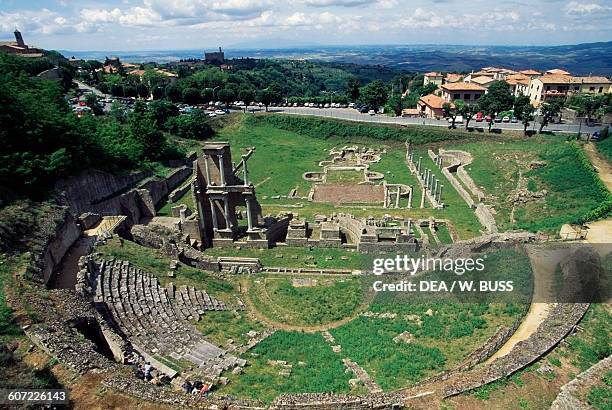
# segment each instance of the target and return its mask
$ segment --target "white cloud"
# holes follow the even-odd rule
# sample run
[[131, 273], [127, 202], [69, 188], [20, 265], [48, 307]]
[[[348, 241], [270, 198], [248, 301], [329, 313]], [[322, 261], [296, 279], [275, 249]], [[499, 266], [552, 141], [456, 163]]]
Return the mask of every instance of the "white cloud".
[[303, 3], [310, 6], [319, 7], [341, 6], [342, 7], [354, 7], [366, 5], [372, 3], [372, 0], [303, 0]]
[[599, 13], [603, 12], [606, 13], [612, 11], [612, 7], [608, 6], [603, 6], [599, 4], [595, 3], [586, 3], [574, 1], [568, 3], [564, 8], [565, 13], [570, 16], [581, 16], [588, 15], [594, 13]]

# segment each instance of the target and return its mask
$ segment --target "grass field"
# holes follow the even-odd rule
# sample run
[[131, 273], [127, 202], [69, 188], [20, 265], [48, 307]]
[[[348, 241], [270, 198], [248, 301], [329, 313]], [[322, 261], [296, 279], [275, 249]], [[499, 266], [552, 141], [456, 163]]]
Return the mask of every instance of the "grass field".
[[[319, 333], [305, 333], [278, 331], [257, 345], [254, 349], [245, 355], [248, 364], [240, 376], [228, 374], [230, 382], [215, 392], [219, 395], [231, 395], [262, 400], [269, 403], [278, 395], [284, 393], [313, 392], [331, 392], [346, 393], [350, 391], [348, 381], [352, 375], [346, 373], [340, 356], [335, 354]], [[286, 376], [278, 374], [283, 370], [283, 366], [279, 364], [275, 365], [269, 361], [284, 361], [291, 366], [290, 374]]]
[[205, 254], [213, 256], [235, 256], [252, 257], [259, 258], [265, 267], [279, 267], [277, 266], [300, 268], [309, 267], [323, 269], [359, 269], [363, 268], [365, 261], [364, 256], [354, 251], [340, 248], [314, 248], [302, 247], [281, 246], [270, 249], [242, 249], [238, 250], [234, 248], [211, 248], [204, 251]]
[[232, 339], [236, 343], [246, 343], [249, 338], [246, 334], [251, 331], [261, 332], [266, 329], [266, 326], [255, 319], [249, 316], [248, 312], [242, 311], [210, 311], [205, 314], [201, 321], [195, 323], [195, 326], [213, 343], [219, 346], [227, 346], [228, 339]]
[[[342, 277], [344, 278], [291, 276], [291, 278], [274, 276], [258, 276], [249, 280], [249, 297], [256, 309], [265, 316], [275, 322], [284, 323], [299, 326], [319, 325], [339, 320], [349, 316], [355, 312], [363, 300], [362, 284], [360, 278]], [[308, 286], [295, 287], [293, 280], [305, 280], [315, 281]]]
[[[600, 194], [595, 191], [595, 180], [581, 164], [570, 144], [558, 136], [538, 136], [528, 139], [504, 139], [496, 136], [486, 143], [478, 142], [454, 145], [449, 148], [465, 150], [473, 154], [474, 162], [466, 168], [476, 184], [483, 187], [487, 197], [485, 202], [492, 204], [496, 211], [496, 220], [501, 230], [518, 229], [526, 229], [532, 231], [556, 232], [563, 223], [573, 222], [588, 211], [597, 207], [602, 199]], [[546, 190], [548, 194], [543, 198], [517, 206], [514, 213], [515, 222], [510, 220], [512, 205], [508, 200], [508, 196], [518, 185], [521, 173], [524, 177], [525, 186], [531, 190]], [[533, 161], [544, 161], [546, 166], [532, 170], [528, 165]]]
[[189, 190], [175, 202], [172, 203], [168, 202], [164, 202], [162, 207], [157, 210], [157, 215], [162, 216], [171, 216], [171, 208], [175, 206], [184, 205], [193, 212], [196, 212], [195, 204], [191, 190]]

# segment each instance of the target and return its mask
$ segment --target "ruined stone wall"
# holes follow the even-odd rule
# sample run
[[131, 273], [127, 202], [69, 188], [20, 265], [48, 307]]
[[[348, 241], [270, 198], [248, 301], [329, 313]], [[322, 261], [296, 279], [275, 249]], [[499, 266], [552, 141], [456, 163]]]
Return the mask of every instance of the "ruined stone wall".
[[152, 175], [151, 172], [138, 172], [125, 175], [116, 176], [109, 173], [92, 169], [84, 171], [80, 175], [57, 181], [56, 188], [60, 193], [58, 200], [60, 204], [70, 207], [75, 214], [79, 215], [84, 212], [91, 211], [91, 205], [103, 202], [120, 193], [125, 192], [136, 186], [138, 182], [147, 177]]
[[471, 208], [475, 208], [475, 203], [471, 196], [467, 191], [461, 184], [457, 178], [456, 179], [451, 171], [456, 169], [458, 166], [457, 164], [453, 164], [442, 168], [442, 172], [447, 179], [462, 198], [467, 204]]
[[577, 393], [586, 388], [595, 380], [600, 380], [606, 374], [612, 370], [612, 356], [608, 356], [585, 371], [581, 373], [573, 380], [561, 387], [561, 391], [560, 392], [550, 407], [551, 410], [566, 410], [589, 409], [592, 408], [577, 397]]
[[192, 171], [191, 167], [183, 166], [176, 169], [170, 173], [167, 177], [162, 179], [155, 177], [151, 177], [140, 183], [139, 188], [147, 190], [150, 194], [154, 204], [157, 205], [161, 200], [167, 196], [183, 182], [191, 176]]
[[31, 259], [28, 268], [28, 274], [30, 278], [39, 282], [48, 283], [65, 254], [81, 235], [81, 228], [77, 225], [76, 220], [66, 207], [56, 206], [51, 206], [47, 211], [43, 213], [37, 218], [34, 236], [30, 239]]
[[489, 207], [480, 202], [476, 207], [475, 214], [482, 226], [486, 229], [487, 233], [497, 233], [498, 229], [493, 215]]

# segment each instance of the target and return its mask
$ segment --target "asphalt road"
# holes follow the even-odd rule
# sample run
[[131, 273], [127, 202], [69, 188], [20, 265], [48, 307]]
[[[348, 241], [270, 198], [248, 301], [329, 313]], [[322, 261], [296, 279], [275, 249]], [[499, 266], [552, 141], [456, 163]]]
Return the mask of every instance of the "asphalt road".
[[[348, 108], [328, 108], [324, 109], [301, 107], [269, 107], [268, 112], [272, 112], [303, 115], [309, 115], [355, 121], [380, 123], [389, 124], [414, 124], [435, 126], [448, 127], [449, 123], [445, 120], [417, 118], [390, 117], [380, 114], [372, 115], [359, 113], [357, 110]], [[556, 132], [576, 133], [580, 130], [582, 134], [587, 133], [591, 134], [602, 127], [588, 127], [583, 124], [581, 128], [579, 124], [567, 124], [552, 124], [543, 129]], [[523, 125], [520, 123], [494, 123], [493, 128], [500, 129], [523, 130]], [[485, 122], [477, 122], [473, 120], [469, 122], [471, 127], [480, 127], [487, 129], [489, 125]], [[528, 129], [533, 130], [537, 130], [539, 126], [538, 122], [533, 122]], [[249, 107], [249, 111], [262, 111], [264, 108], [253, 107]], [[456, 124], [457, 128], [465, 126], [460, 124]]]

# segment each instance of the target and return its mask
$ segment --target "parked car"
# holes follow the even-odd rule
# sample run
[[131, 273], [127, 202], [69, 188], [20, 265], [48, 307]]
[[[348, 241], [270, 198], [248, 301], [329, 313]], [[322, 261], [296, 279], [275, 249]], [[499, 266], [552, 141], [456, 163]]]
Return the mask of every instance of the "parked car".
[[[459, 115], [455, 119], [455, 124], [462, 124], [463, 122], [463, 117]], [[453, 118], [451, 117], [449, 117], [448, 120], [449, 123], [451, 123], [453, 122]]]
[[372, 116], [376, 114], [376, 113], [373, 109], [369, 109], [371, 110], [367, 111], [368, 115], [371, 115]]
[[226, 114], [226, 111], [225, 111], [221, 109], [218, 109], [213, 112], [217, 115], [222, 115]]
[[497, 116], [494, 120], [495, 123], [500, 123], [502, 122], [502, 118], [498, 117]]
[[217, 115], [215, 112], [211, 112], [207, 114], [209, 115], [207, 116], [212, 117], [216, 117]]
[[502, 122], [506, 123], [510, 122], [510, 117], [506, 116], [505, 115], [502, 119]]
[[476, 122], [482, 122], [484, 118], [483, 114], [482, 112], [478, 112], [477, 114], [476, 112], [475, 118], [474, 118]]
[[486, 121], [489, 122], [491, 121], [492, 117], [489, 115], [488, 114], [485, 118]]
[[518, 119], [516, 117], [512, 117], [511, 120], [512, 123], [518, 123]]

